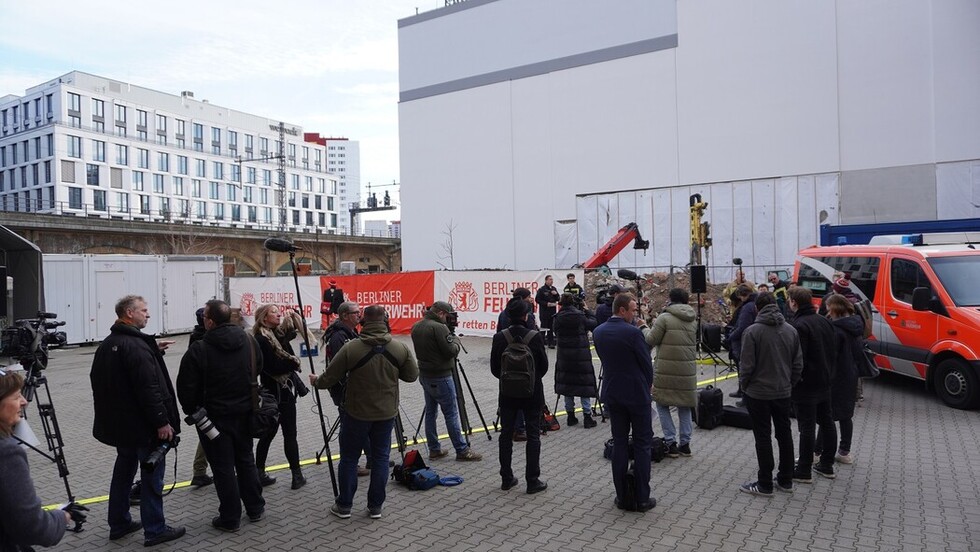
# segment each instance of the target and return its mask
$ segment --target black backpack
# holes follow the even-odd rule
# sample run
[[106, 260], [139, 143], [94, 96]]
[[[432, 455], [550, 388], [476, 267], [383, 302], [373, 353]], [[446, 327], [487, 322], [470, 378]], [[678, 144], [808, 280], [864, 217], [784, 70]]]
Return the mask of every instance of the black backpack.
[[500, 396], [508, 398], [531, 398], [534, 393], [536, 377], [533, 355], [528, 344], [539, 332], [530, 329], [521, 340], [515, 340], [508, 327], [502, 333], [508, 343], [501, 356], [501, 371], [499, 382]]

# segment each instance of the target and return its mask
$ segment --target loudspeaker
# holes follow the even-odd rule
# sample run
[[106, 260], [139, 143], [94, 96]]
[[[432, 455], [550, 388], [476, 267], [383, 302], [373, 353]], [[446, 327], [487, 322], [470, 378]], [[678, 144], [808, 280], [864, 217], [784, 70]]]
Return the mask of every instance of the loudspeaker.
[[692, 293], [707, 293], [706, 265], [691, 265], [690, 268], [691, 290]]
[[712, 353], [720, 353], [722, 344], [722, 329], [720, 325], [710, 324], [702, 324], [702, 345], [705, 350]]

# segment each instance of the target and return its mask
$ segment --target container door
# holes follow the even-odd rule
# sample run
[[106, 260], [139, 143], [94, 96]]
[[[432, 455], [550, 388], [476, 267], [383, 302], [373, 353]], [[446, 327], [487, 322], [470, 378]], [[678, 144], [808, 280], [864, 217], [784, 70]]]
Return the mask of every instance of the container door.
[[115, 311], [115, 304], [122, 296], [119, 291], [126, 289], [124, 271], [99, 271], [95, 273], [96, 295], [96, 335], [104, 337], [108, 334], [111, 327], [117, 318]]

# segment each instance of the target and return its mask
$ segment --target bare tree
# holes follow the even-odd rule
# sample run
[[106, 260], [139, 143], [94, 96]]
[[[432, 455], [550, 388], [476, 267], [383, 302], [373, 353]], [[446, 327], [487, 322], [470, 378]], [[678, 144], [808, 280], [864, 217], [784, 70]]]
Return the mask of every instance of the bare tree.
[[439, 259], [443, 261], [448, 260], [449, 266], [437, 261], [437, 264], [444, 269], [455, 270], [454, 261], [454, 233], [457, 228], [457, 226], [451, 218], [442, 233], [445, 237], [441, 247], [443, 254], [439, 256]]
[[210, 235], [205, 235], [201, 226], [193, 224], [180, 224], [170, 223], [169, 225], [172, 231], [164, 236], [164, 240], [169, 246], [171, 254], [179, 255], [184, 254], [211, 254], [217, 250], [217, 244], [213, 243]]

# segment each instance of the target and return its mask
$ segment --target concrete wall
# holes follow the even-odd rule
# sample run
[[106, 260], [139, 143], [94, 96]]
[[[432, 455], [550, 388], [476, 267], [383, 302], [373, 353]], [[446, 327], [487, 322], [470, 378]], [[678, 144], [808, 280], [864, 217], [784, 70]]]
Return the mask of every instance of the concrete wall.
[[[572, 26], [620, 29], [633, 41], [638, 20], [648, 42], [664, 36], [664, 21], [676, 16], [676, 47], [661, 48], [586, 64], [527, 75], [528, 66], [548, 69], [540, 37], [511, 22], [526, 19], [547, 30], [564, 4], [557, 0], [536, 2], [533, 8], [517, 0], [496, 0], [401, 21], [401, 78], [400, 130], [406, 270], [438, 267], [441, 235], [453, 220], [456, 268], [492, 267], [526, 269], [551, 265], [555, 258], [554, 221], [576, 219], [575, 195], [696, 185], [838, 173], [841, 223], [943, 217], [957, 208], [944, 191], [953, 178], [960, 193], [980, 193], [971, 163], [980, 157], [980, 4], [967, 0], [925, 2], [921, 0], [813, 2], [772, 0], [626, 3], [627, 10], [609, 10], [577, 2], [555, 19]], [[608, 52], [607, 34], [581, 32], [580, 49]], [[432, 67], [455, 52], [466, 56], [444, 74]], [[509, 75], [497, 65], [503, 59], [515, 65]], [[506, 46], [485, 37], [507, 35]], [[481, 67], [488, 84], [478, 85]], [[734, 240], [753, 240], [751, 233]]]

